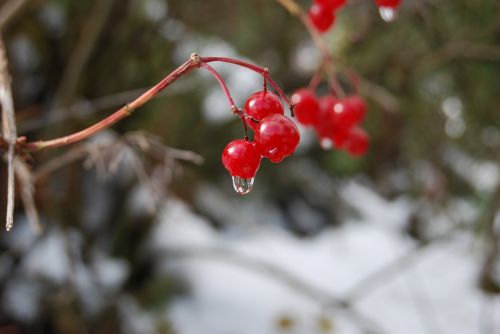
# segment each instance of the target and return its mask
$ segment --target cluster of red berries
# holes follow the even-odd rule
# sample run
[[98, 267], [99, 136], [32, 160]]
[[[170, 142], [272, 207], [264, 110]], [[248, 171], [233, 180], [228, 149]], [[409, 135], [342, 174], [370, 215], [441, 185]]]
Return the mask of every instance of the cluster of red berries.
[[324, 32], [328, 31], [335, 21], [335, 12], [345, 4], [347, 0], [314, 0], [312, 5], [307, 13], [312, 24], [319, 32]]
[[265, 157], [276, 164], [292, 154], [298, 145], [300, 138], [299, 132], [295, 124], [288, 118], [284, 114], [284, 109], [278, 96], [272, 92], [266, 91], [261, 91], [253, 94], [249, 97], [245, 103], [243, 111], [246, 123], [254, 132], [253, 142], [247, 139], [240, 139], [231, 141], [225, 148], [222, 155], [222, 162], [233, 178], [233, 184], [236, 191], [241, 194], [245, 194], [249, 192], [253, 184], [254, 177], [260, 165], [262, 157]]
[[[335, 12], [343, 6], [344, 6], [347, 0], [314, 0], [308, 12], [309, 19], [312, 24], [318, 31], [323, 33], [329, 30], [335, 21]], [[400, 4], [402, 0], [374, 0], [379, 8], [383, 8], [395, 10]]]
[[306, 88], [298, 89], [292, 96], [291, 100], [295, 107], [294, 111], [297, 120], [302, 124], [306, 126], [310, 126], [315, 129], [320, 141], [321, 146], [326, 149], [329, 148], [344, 149], [350, 154], [354, 156], [361, 156], [367, 151], [369, 144], [369, 137], [365, 130], [358, 126], [365, 118], [366, 110], [366, 105], [364, 101], [361, 97], [354, 95], [341, 99], [335, 97], [331, 95], [324, 96], [318, 99], [314, 91]]

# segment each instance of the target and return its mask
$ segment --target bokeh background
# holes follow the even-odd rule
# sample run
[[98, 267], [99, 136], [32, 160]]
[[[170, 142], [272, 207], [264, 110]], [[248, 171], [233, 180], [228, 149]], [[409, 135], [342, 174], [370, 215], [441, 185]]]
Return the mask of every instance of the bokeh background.
[[[231, 114], [216, 80], [200, 70], [190, 73], [127, 119], [85, 143], [24, 157], [34, 173], [36, 205], [43, 231], [37, 234], [20, 198], [16, 202], [16, 226], [12, 232], [0, 235], [0, 333], [177, 333], [181, 334], [368, 333], [500, 333], [500, 2], [493, 0], [404, 0], [396, 21], [385, 23], [371, 0], [350, 0], [325, 38], [335, 57], [340, 80], [349, 89], [349, 67], [360, 79], [360, 93], [370, 106], [364, 125], [371, 137], [371, 149], [363, 158], [353, 158], [342, 152], [321, 150], [313, 133], [301, 128], [302, 142], [296, 154], [277, 165], [263, 160], [252, 192], [242, 198], [233, 191], [230, 177], [219, 162], [222, 150], [231, 139], [244, 137], [240, 121]], [[72, 0], [4, 0], [0, 2], [1, 31], [10, 61], [19, 133], [31, 139], [47, 139], [76, 131], [101, 119], [173, 70], [194, 52], [204, 56], [229, 56], [265, 66], [287, 93], [306, 85], [320, 63], [320, 55], [301, 23], [275, 1], [267, 0]], [[239, 105], [263, 84], [257, 75], [232, 65], [216, 64]], [[1, 165], [1, 212], [5, 212], [6, 166]], [[8, 4], [23, 7], [5, 21]], [[327, 94], [327, 86], [322, 84], [318, 93]], [[306, 9], [309, 1], [298, 2]]]

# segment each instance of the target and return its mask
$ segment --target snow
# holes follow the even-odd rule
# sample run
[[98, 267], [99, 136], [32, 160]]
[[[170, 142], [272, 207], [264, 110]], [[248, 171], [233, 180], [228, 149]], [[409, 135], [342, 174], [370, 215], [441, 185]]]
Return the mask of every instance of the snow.
[[69, 274], [70, 266], [70, 261], [66, 250], [65, 239], [61, 231], [56, 228], [46, 231], [45, 234], [29, 252], [23, 259], [23, 266], [29, 276], [38, 277], [47, 280], [56, 284], [60, 284], [64, 282]]
[[[368, 188], [350, 181], [340, 191], [342, 197], [358, 199], [353, 206], [360, 212], [360, 219], [348, 221], [339, 228], [328, 228], [313, 238], [299, 238], [266, 221], [259, 221], [256, 229], [246, 229], [241, 233], [217, 233], [206, 218], [195, 213], [187, 204], [175, 199], [169, 200], [150, 238], [151, 252], [156, 255], [162, 268], [157, 275], [175, 270], [183, 275], [191, 287], [191, 294], [174, 301], [165, 316], [172, 321], [177, 331], [186, 334], [258, 333], [263, 334], [282, 333], [277, 321], [284, 316], [293, 320], [289, 333], [318, 333], [318, 319], [323, 316], [331, 320], [336, 333], [361, 333], [362, 322], [353, 318], [349, 311], [322, 308], [321, 303], [329, 298], [354, 298], [354, 309], [377, 324], [381, 333], [475, 333], [481, 325], [480, 319], [487, 314], [500, 326], [500, 300], [492, 298], [487, 299], [475, 285], [481, 259], [474, 242], [468, 234], [457, 232], [452, 236], [414, 253], [395, 273], [369, 282], [359, 294], [352, 290], [367, 277], [413, 250], [416, 245], [400, 230], [414, 209], [405, 198], [387, 200]], [[471, 207], [464, 201], [452, 201], [448, 210], [459, 208], [472, 219]], [[228, 212], [231, 202], [221, 206], [220, 219], [236, 222], [238, 215]], [[279, 275], [284, 272], [291, 280], [298, 279], [307, 286], [299, 289]], [[223, 194], [219, 193], [202, 203], [213, 205], [223, 202]]]

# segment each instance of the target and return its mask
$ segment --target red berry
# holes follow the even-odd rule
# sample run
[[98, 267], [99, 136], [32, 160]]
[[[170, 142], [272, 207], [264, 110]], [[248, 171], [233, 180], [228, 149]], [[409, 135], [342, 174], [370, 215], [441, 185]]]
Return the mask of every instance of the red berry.
[[345, 4], [347, 0], [314, 0], [314, 3], [328, 7], [329, 9], [333, 11], [338, 9], [344, 5], [346, 5]]
[[255, 143], [240, 139], [231, 141], [225, 148], [222, 155], [222, 163], [232, 176], [237, 176], [246, 179], [253, 178], [255, 175], [260, 165], [261, 156], [255, 144]]
[[340, 8], [345, 5], [347, 0], [330, 0], [330, 5], [333, 10], [336, 10]]
[[294, 92], [294, 93], [291, 97], [291, 101], [294, 105], [294, 113], [297, 120], [304, 125], [314, 125], [317, 121], [319, 110], [319, 104], [315, 94], [312, 90], [306, 88], [302, 88]]
[[401, 2], [401, 0], [376, 0], [377, 5], [380, 7], [386, 7], [395, 8], [399, 6]]
[[320, 97], [319, 102], [319, 110], [315, 127], [318, 133], [319, 137], [329, 137], [334, 130], [335, 124], [334, 125], [335, 120], [335, 116], [333, 110], [333, 108], [338, 101], [338, 99], [330, 95]]
[[[270, 91], [265, 92], [261, 91], [253, 94], [246, 100], [243, 110], [246, 114], [252, 117], [257, 120], [261, 120], [267, 116], [273, 114], [284, 114], [284, 110], [280, 100], [278, 96]], [[250, 119], [245, 120], [249, 126], [254, 130], [259, 124]]]
[[300, 134], [295, 124], [285, 116], [273, 114], [268, 116], [261, 121], [255, 132], [254, 139], [262, 156], [269, 158], [273, 162], [279, 162], [294, 152], [300, 140]]
[[[330, 95], [322, 97], [319, 101], [320, 106], [319, 121], [315, 127], [321, 143], [324, 148], [328, 148], [333, 147], [339, 149], [344, 147], [347, 139], [350, 128], [355, 125], [344, 126], [346, 125], [344, 112], [341, 112], [339, 118], [339, 114], [335, 112], [335, 108], [339, 109], [338, 105], [341, 103], [342, 107], [346, 100], [340, 100]], [[351, 105], [349, 108], [354, 109]], [[358, 117], [357, 114], [353, 116]]]
[[367, 150], [369, 145], [369, 137], [366, 131], [359, 127], [353, 127], [349, 132], [345, 143], [345, 147], [349, 154], [353, 156], [360, 156], [364, 154]]
[[366, 104], [364, 100], [360, 97], [356, 95], [354, 95], [346, 98], [346, 102], [350, 105], [353, 110], [353, 111], [356, 115], [354, 116], [356, 124], [361, 122], [364, 118], [366, 114]]
[[349, 99], [339, 100], [333, 107], [334, 115], [334, 121], [336, 128], [343, 129], [347, 130], [351, 128], [359, 122], [360, 118], [360, 114], [357, 109], [355, 104], [350, 103]]
[[316, 3], [314, 3], [309, 10], [308, 15], [311, 22], [316, 29], [321, 32], [325, 32], [333, 25], [335, 18], [334, 14], [331, 8], [328, 6]]

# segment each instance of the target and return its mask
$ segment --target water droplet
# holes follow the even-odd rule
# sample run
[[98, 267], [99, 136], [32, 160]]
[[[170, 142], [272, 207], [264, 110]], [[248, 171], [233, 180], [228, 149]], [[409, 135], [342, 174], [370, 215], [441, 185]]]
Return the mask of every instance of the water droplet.
[[321, 138], [320, 141], [320, 146], [325, 150], [327, 150], [332, 149], [333, 145], [331, 139], [327, 138]]
[[382, 19], [386, 22], [390, 22], [394, 21], [397, 17], [397, 10], [391, 7], [380, 7], [379, 10], [380, 15]]
[[236, 192], [241, 195], [245, 195], [251, 191], [254, 183], [254, 178], [243, 178], [236, 176], [232, 176], [233, 186]]

